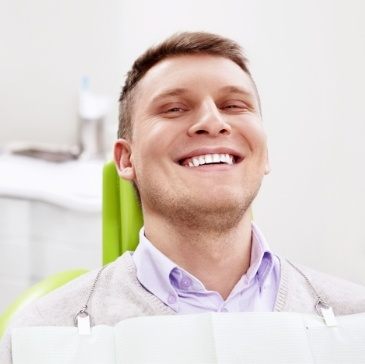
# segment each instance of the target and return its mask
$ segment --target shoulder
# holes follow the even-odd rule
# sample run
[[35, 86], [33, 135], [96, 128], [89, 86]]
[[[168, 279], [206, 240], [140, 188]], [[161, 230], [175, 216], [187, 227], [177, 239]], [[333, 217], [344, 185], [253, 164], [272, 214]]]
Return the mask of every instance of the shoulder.
[[[158, 299], [142, 287], [137, 278], [135, 266], [130, 253], [126, 252], [114, 262], [106, 266], [102, 271], [98, 269], [85, 274], [41, 298], [21, 311], [13, 321], [1, 341], [0, 350], [0, 359], [9, 357], [11, 350], [11, 329], [16, 327], [39, 326], [73, 326], [75, 316], [87, 302], [89, 296], [92, 291], [86, 312], [90, 314], [93, 325], [113, 325], [127, 318], [144, 315], [168, 314], [172, 311]], [[7, 361], [3, 359], [2, 363]]]
[[76, 315], [76, 310], [80, 310], [87, 297], [88, 290], [90, 290], [99, 270], [97, 269], [86, 273], [78, 277], [49, 293], [37, 299], [20, 310], [16, 314], [12, 320], [11, 327], [39, 326], [48, 325], [59, 325], [72, 324], [73, 316]]
[[[89, 294], [95, 281], [100, 269], [97, 269], [84, 274], [59, 288], [39, 298], [16, 313], [9, 326], [9, 330], [15, 327], [38, 326], [70, 326], [74, 325], [74, 318], [78, 312], [85, 304]], [[97, 283], [95, 288], [99, 289], [108, 297], [106, 292], [113, 288], [113, 280], [118, 279], [114, 275], [123, 275], [123, 262], [117, 260], [105, 268], [103, 273]]]
[[348, 314], [365, 312], [365, 286], [340, 278], [303, 266], [302, 269], [311, 281], [313, 285], [318, 291], [321, 296], [328, 304], [332, 306], [337, 314]]
[[360, 285], [338, 277], [321, 272], [303, 265], [290, 262], [284, 258], [281, 258], [282, 276], [286, 276], [287, 284], [287, 304], [301, 301], [306, 304], [311, 301], [315, 303], [318, 295], [334, 309], [335, 314], [342, 315], [365, 312], [365, 286]]
[[81, 303], [80, 299], [86, 290], [85, 287], [89, 286], [95, 276], [95, 272], [89, 272], [75, 279], [59, 288], [29, 304], [17, 312], [11, 321], [5, 333], [0, 342], [0, 363], [11, 363], [11, 333], [12, 329], [20, 327], [37, 326], [50, 326], [73, 325], [73, 318], [76, 313], [75, 311]]
[[137, 278], [135, 266], [130, 253], [126, 252], [114, 262], [102, 268], [91, 271], [77, 278], [39, 299], [19, 313], [11, 326], [21, 327], [28, 326], [67, 326], [74, 325], [74, 319], [76, 315], [87, 302], [87, 310], [92, 318], [95, 325], [103, 324], [112, 325], [126, 318], [146, 314], [163, 313], [165, 305], [142, 287]]

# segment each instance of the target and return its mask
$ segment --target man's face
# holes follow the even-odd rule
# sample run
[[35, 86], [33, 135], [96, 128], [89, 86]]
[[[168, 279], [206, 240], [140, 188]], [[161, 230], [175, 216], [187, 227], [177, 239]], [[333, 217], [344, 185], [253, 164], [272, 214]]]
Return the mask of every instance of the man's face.
[[149, 70], [139, 83], [137, 87], [133, 112], [133, 136], [131, 142], [123, 141], [116, 144], [116, 158], [121, 170], [120, 175], [137, 183], [145, 215], [149, 213], [163, 215], [168, 219], [180, 215], [180, 220], [191, 220], [191, 224], [211, 221], [215, 223], [225, 220], [237, 222], [253, 200], [260, 186], [263, 176], [268, 169], [266, 139], [261, 120], [255, 89], [250, 78], [237, 64], [226, 58], [207, 55], [188, 55], [168, 58], [160, 62]]

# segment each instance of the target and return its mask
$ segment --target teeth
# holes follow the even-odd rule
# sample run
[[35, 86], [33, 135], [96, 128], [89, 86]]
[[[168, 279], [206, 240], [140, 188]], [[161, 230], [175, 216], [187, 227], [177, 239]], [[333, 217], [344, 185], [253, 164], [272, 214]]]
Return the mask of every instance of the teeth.
[[211, 163], [213, 163], [213, 158], [211, 154], [207, 154], [209, 155], [205, 155], [205, 162], [206, 164]]
[[229, 165], [233, 165], [234, 163], [234, 158], [232, 155], [226, 154], [207, 154], [205, 155], [198, 156], [191, 158], [188, 162], [188, 166], [191, 167], [197, 167], [201, 165], [216, 163], [220, 163], [221, 162]]
[[219, 163], [220, 162], [220, 158], [219, 154], [213, 154], [213, 162], [215, 163]]
[[198, 157], [194, 157], [192, 160], [194, 166], [196, 167], [200, 165], [199, 158]]

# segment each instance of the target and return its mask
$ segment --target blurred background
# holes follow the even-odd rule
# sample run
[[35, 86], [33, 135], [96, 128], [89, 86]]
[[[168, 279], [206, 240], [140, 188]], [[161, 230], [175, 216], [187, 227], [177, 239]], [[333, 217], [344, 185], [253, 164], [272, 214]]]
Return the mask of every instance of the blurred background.
[[365, 109], [364, 105], [365, 65], [365, 3], [360, 0], [258, 0], [192, 1], [92, 0], [64, 1], [42, 0], [1, 0], [0, 25], [0, 289], [0, 311], [29, 285], [50, 274], [71, 268], [95, 268], [101, 265], [101, 171], [103, 163], [110, 158], [113, 141], [116, 137], [118, 98], [125, 75], [134, 59], [149, 46], [178, 31], [195, 30], [211, 31], [233, 38], [245, 48], [262, 100], [264, 121], [268, 136], [272, 173], [265, 178], [261, 192], [254, 205], [254, 217], [266, 236], [271, 247], [292, 260], [365, 285], [365, 231], [363, 227], [365, 174], [363, 159], [365, 155]]

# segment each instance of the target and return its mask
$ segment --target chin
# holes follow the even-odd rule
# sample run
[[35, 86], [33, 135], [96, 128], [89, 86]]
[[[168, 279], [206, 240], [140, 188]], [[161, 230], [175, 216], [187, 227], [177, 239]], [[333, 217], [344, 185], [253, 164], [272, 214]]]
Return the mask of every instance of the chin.
[[185, 202], [184, 208], [179, 210], [178, 214], [182, 219], [183, 221], [188, 222], [188, 225], [195, 228], [222, 231], [232, 228], [238, 224], [243, 218], [247, 209], [250, 205], [250, 203], [246, 203], [233, 195], [227, 196], [212, 196], [211, 194], [207, 194], [204, 198], [196, 199], [191, 199]]
[[247, 205], [245, 204], [247, 197], [241, 191], [237, 192], [231, 189], [230, 190], [224, 189], [211, 189], [213, 190], [200, 191], [200, 193], [192, 195], [192, 198], [189, 198], [191, 204], [195, 204], [197, 209], [203, 209], [207, 211], [226, 211], [237, 208], [239, 206]]
[[202, 210], [204, 210], [208, 213], [232, 214], [238, 213], [244, 209], [246, 205], [245, 202], [232, 196], [228, 198], [217, 197], [213, 197], [210, 199], [205, 201], [201, 201], [200, 205]]

